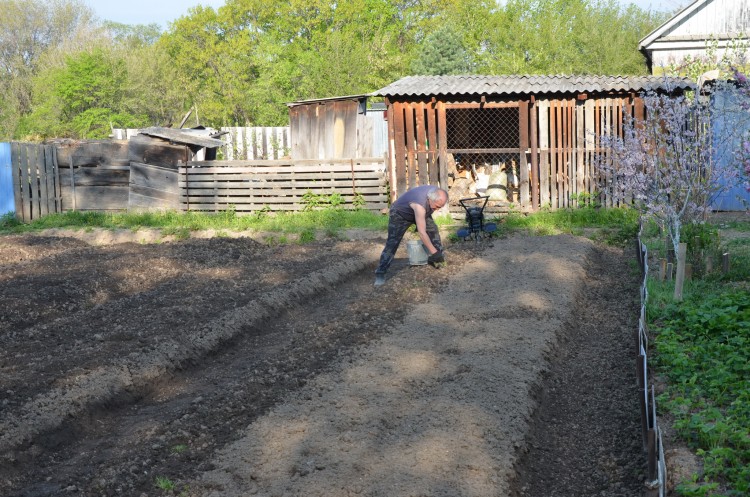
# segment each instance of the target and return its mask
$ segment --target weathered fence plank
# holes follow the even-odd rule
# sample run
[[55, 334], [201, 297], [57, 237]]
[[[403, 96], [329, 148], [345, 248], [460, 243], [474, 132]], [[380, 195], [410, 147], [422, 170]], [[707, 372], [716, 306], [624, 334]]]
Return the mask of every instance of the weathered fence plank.
[[128, 204], [129, 188], [127, 184], [123, 186], [94, 186], [70, 188], [62, 190], [62, 201], [64, 206], [72, 206], [72, 210], [101, 211], [124, 211]]
[[138, 135], [127, 141], [127, 152], [124, 165], [128, 166], [133, 162], [141, 163], [164, 167], [170, 167], [176, 169], [179, 162], [187, 162], [190, 158], [190, 150], [187, 146], [178, 144], [171, 144], [160, 139], [156, 138], [152, 138], [145, 135]]
[[180, 190], [178, 184], [178, 171], [172, 168], [166, 168], [152, 165], [133, 162], [130, 167], [129, 186], [128, 210], [177, 210], [181, 209], [180, 198]]
[[223, 156], [227, 160], [269, 160], [280, 159], [290, 154], [291, 147], [290, 128], [286, 127], [222, 127], [221, 131], [227, 132], [221, 139], [227, 143], [222, 149]]
[[23, 208], [22, 197], [20, 192], [21, 178], [20, 173], [21, 169], [20, 164], [17, 160], [20, 153], [20, 144], [16, 142], [11, 142], [11, 163], [15, 210], [16, 216], [23, 219]]

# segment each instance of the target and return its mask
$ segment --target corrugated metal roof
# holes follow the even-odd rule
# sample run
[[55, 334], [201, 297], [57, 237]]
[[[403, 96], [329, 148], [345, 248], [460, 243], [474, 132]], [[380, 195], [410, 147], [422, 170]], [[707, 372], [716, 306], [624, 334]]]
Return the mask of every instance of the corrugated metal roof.
[[289, 107], [308, 104], [313, 103], [319, 103], [332, 101], [355, 100], [361, 100], [366, 98], [370, 95], [366, 94], [358, 94], [360, 95], [339, 96], [313, 99], [303, 100], [292, 102], [285, 104]]
[[422, 96], [445, 95], [490, 95], [605, 92], [614, 91], [637, 91], [676, 89], [693, 89], [695, 85], [686, 78], [665, 78], [661, 76], [566, 76], [562, 75], [552, 76], [493, 76], [468, 75], [464, 76], [408, 76], [374, 92], [372, 96]]
[[139, 130], [139, 133], [149, 136], [161, 138], [174, 142], [189, 145], [194, 145], [209, 148], [217, 148], [223, 146], [224, 142], [218, 139], [212, 138], [209, 130], [185, 129], [178, 129], [159, 127], [151, 127]]

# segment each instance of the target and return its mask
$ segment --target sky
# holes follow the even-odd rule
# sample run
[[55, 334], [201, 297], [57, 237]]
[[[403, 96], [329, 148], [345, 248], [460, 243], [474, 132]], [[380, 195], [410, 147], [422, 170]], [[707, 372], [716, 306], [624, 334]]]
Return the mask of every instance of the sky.
[[[216, 9], [225, 4], [225, 0], [130, 0], [126, 1], [103, 0], [84, 0], [92, 8], [100, 19], [127, 24], [147, 24], [156, 23], [166, 30], [169, 23], [188, 13], [189, 8], [200, 5]], [[672, 11], [685, 6], [693, 0], [617, 0], [624, 5], [633, 3], [644, 9], [663, 11]]]

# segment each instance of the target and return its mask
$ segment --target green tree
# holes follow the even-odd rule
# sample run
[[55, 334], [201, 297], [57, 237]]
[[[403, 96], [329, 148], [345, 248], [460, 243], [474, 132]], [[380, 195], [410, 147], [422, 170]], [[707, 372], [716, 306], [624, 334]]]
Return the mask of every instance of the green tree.
[[21, 117], [30, 111], [32, 103], [32, 79], [39, 68], [39, 63], [45, 52], [52, 48], [71, 44], [93, 29], [93, 14], [90, 8], [79, 0], [0, 0], [0, 98], [4, 103], [0, 121], [0, 139], [7, 139], [13, 137]]
[[408, 35], [407, 24], [420, 16], [412, 16], [413, 5], [402, 6], [392, 0], [354, 0], [336, 3], [319, 0], [294, 0], [290, 2], [268, 2], [264, 0], [230, 0], [218, 12], [198, 7], [173, 24], [159, 43], [164, 46], [177, 68], [179, 83], [208, 124], [272, 125], [288, 123], [288, 111], [285, 104], [295, 100], [370, 92], [405, 74], [413, 44]]
[[420, 75], [445, 75], [468, 74], [472, 73], [472, 65], [471, 58], [460, 37], [451, 27], [444, 26], [427, 36], [411, 66], [413, 73]]
[[108, 32], [114, 43], [120, 46], [128, 48], [139, 48], [155, 44], [163, 32], [157, 23], [147, 24], [131, 25], [109, 21], [103, 22], [103, 24], [104, 31]]
[[624, 8], [614, 0], [589, 1], [585, 0], [509, 0], [494, 20], [493, 36], [486, 39], [482, 52], [478, 56], [479, 72], [494, 74], [647, 74], [645, 60], [637, 48], [638, 41], [665, 20], [667, 14], [642, 10], [635, 6]]
[[89, 52], [82, 52], [67, 57], [65, 65], [60, 68], [52, 68], [41, 74], [36, 80], [36, 92], [34, 111], [23, 121], [22, 132], [43, 137], [60, 136], [79, 138], [106, 138], [114, 127], [138, 127], [146, 122], [146, 116], [133, 114], [123, 105], [127, 79], [127, 73], [124, 60], [101, 48], [96, 48]]
[[175, 68], [175, 84], [185, 95], [183, 112], [193, 106], [197, 107], [200, 118], [207, 124], [218, 125], [246, 125], [251, 123], [249, 95], [257, 74], [255, 60], [258, 44], [252, 27], [233, 23], [234, 20], [218, 13], [211, 8], [195, 7], [190, 13], [174, 22], [166, 34], [156, 43], [167, 55]]

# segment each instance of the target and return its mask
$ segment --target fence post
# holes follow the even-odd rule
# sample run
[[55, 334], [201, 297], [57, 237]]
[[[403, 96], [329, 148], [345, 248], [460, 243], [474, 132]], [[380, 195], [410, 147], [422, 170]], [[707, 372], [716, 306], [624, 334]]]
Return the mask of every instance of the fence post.
[[674, 298], [677, 301], [682, 301], [683, 297], [683, 287], [685, 278], [686, 256], [686, 243], [679, 243], [678, 247], [677, 262], [677, 267], [675, 283]]

